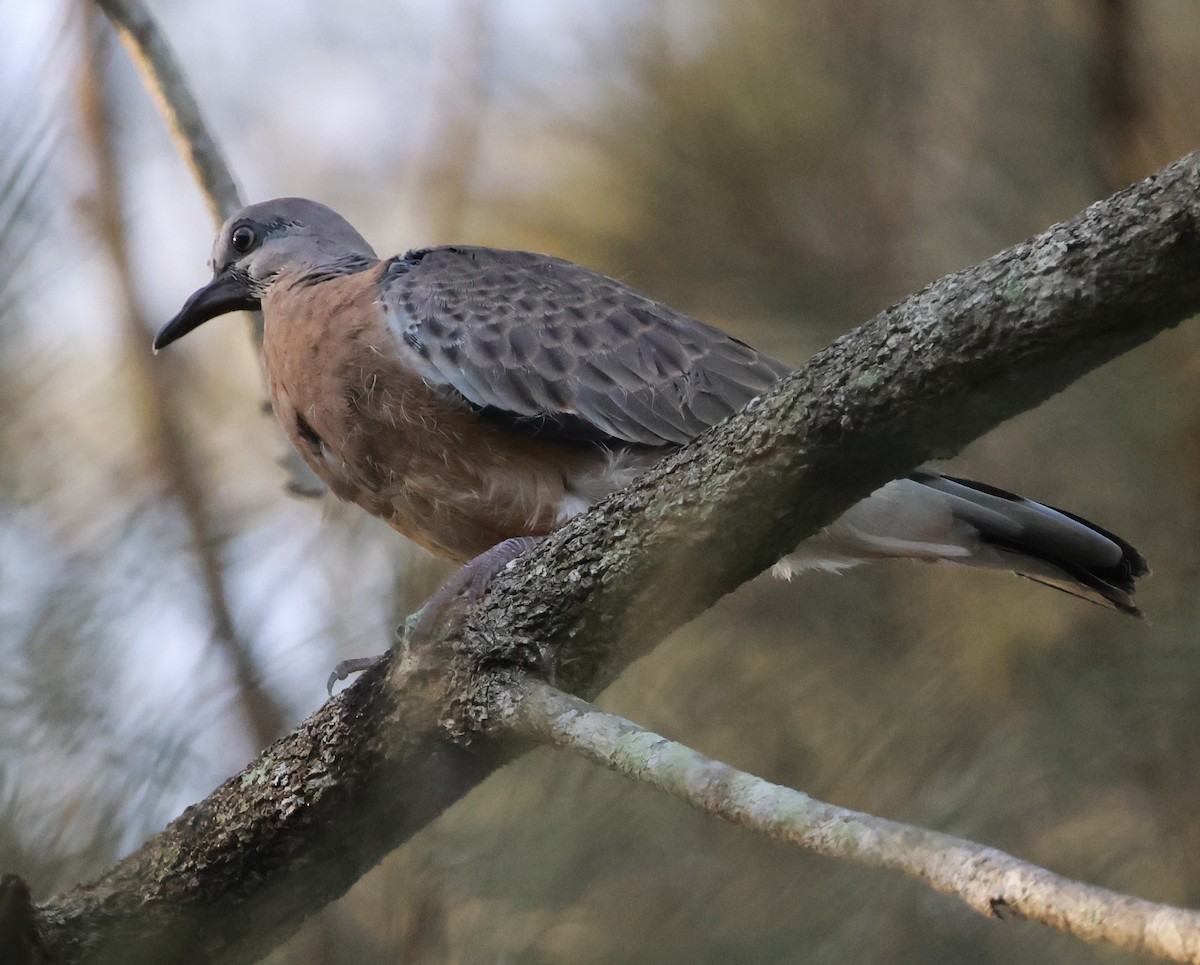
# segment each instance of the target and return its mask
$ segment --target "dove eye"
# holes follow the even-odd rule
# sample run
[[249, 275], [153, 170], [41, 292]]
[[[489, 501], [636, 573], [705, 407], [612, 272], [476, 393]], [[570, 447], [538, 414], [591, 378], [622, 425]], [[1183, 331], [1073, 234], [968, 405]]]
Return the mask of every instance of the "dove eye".
[[241, 225], [234, 230], [231, 236], [230, 243], [234, 251], [240, 254], [248, 252], [257, 242], [257, 234], [252, 228], [246, 225]]

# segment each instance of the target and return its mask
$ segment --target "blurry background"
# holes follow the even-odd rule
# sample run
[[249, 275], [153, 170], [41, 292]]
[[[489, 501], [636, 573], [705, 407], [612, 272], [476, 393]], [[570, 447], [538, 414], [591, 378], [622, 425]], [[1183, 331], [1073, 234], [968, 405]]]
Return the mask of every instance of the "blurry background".
[[[1030, 235], [1196, 146], [1200, 120], [1200, 23], [1194, 0], [621, 0], [343, 1], [157, 0], [154, 5], [251, 200], [296, 193], [331, 203], [385, 254], [445, 240], [533, 248], [587, 262], [794, 362], [922, 284]], [[0, 869], [25, 875], [40, 898], [102, 871], [322, 702], [327, 669], [341, 657], [374, 652], [445, 571], [361, 512], [291, 499], [283, 492], [282, 437], [261, 411], [261, 383], [245, 325], [228, 318], [152, 359], [149, 334], [203, 281], [213, 232], [198, 193], [120, 49], [83, 2], [0, 3], [0, 572]], [[1165, 902], [1200, 906], [1200, 653], [1195, 638], [1200, 606], [1200, 328], [1186, 324], [976, 442], [952, 468], [1087, 515], [1134, 541], [1157, 571], [1141, 594], [1145, 625], [1013, 578], [900, 564], [743, 588], [629, 671], [602, 703], [736, 765], [838, 803], [980, 840], [1075, 877]], [[1125, 962], [1034, 925], [990, 923], [911, 882], [766, 843], [571, 758], [541, 751], [498, 774], [312, 922], [270, 962]]]

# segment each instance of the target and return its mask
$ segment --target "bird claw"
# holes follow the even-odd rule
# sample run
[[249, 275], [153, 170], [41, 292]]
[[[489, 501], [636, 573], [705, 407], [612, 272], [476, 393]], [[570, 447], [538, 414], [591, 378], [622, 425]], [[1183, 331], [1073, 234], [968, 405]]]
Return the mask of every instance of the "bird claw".
[[[473, 603], [483, 598], [496, 575], [513, 560], [538, 544], [542, 537], [517, 537], [504, 540], [467, 562], [432, 594], [422, 606], [405, 621], [402, 638], [407, 642], [431, 637], [443, 623], [451, 606], [463, 598]], [[327, 692], [331, 695], [336, 683], [375, 664], [381, 656], [345, 659], [335, 666], [327, 681]]]
[[449, 608], [462, 597], [473, 604], [483, 598], [496, 575], [515, 559], [541, 542], [541, 537], [516, 537], [504, 540], [469, 561], [440, 586], [406, 622], [406, 639], [411, 640], [429, 636], [441, 625]]
[[371, 657], [351, 658], [340, 662], [334, 667], [327, 681], [327, 693], [332, 697], [334, 685], [338, 682], [347, 679], [350, 675], [367, 670], [386, 655], [383, 654]]

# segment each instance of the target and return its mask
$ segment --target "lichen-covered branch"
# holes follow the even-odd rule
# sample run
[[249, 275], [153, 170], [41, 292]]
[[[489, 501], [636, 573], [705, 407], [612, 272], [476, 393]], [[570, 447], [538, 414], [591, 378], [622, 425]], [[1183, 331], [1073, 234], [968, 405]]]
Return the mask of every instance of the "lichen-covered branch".
[[971, 269], [945, 277], [834, 343], [768, 394], [599, 507], [563, 528], [498, 578], [484, 601], [467, 609], [443, 643], [391, 658], [104, 876], [41, 905], [38, 916], [44, 938], [61, 963], [163, 960], [178, 962], [249, 962], [288, 935], [301, 918], [344, 892], [365, 871], [522, 748], [495, 720], [497, 701], [514, 672], [532, 666], [549, 670], [562, 688], [585, 697], [595, 693], [669, 632], [759, 571], [877, 486], [937, 453], [952, 452], [1002, 420], [1035, 405], [1086, 372], [1200, 310], [1200, 154], [1192, 154], [1134, 187]]
[[1192, 153], [1140, 183], [975, 266], [944, 277], [841, 337], [806, 363], [783, 384], [642, 477], [635, 486], [600, 506], [610, 538], [601, 538], [593, 512], [551, 535], [530, 564], [501, 575], [486, 607], [472, 614], [467, 627], [486, 649], [501, 638], [530, 652], [550, 641], [556, 682], [566, 691], [589, 699], [638, 656], [732, 588], [751, 578], [878, 486], [929, 459], [947, 456], [1013, 415], [1034, 407], [1092, 369], [1200, 310], [1200, 153]]
[[1103, 942], [1181, 962], [1200, 963], [1200, 913], [1142, 900], [1065, 878], [998, 850], [946, 834], [907, 825], [819, 801], [799, 791], [771, 783], [716, 760], [528, 676], [514, 684], [508, 696], [513, 701], [510, 725], [516, 733], [566, 749], [727, 821], [823, 855], [899, 871], [959, 899], [986, 917], [1034, 919], [1090, 942]]

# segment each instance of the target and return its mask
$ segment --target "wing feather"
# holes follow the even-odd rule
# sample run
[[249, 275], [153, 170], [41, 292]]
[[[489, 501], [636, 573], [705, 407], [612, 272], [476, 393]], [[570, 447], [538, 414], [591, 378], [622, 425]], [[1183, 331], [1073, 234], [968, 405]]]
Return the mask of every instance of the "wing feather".
[[527, 252], [465, 247], [441, 247], [412, 252], [391, 262], [385, 276], [383, 306], [392, 327], [428, 382], [459, 394], [473, 406], [530, 433], [580, 440], [608, 439], [629, 444], [661, 446], [682, 444], [731, 415], [790, 371], [786, 365], [717, 330], [638, 293], [622, 283], [561, 259]]

